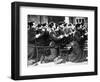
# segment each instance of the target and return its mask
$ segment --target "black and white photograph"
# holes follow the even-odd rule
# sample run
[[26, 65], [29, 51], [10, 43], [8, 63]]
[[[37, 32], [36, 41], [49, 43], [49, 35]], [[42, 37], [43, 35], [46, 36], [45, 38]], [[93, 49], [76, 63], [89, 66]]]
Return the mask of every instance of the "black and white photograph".
[[30, 65], [33, 66], [43, 65], [47, 66], [53, 64], [66, 64], [64, 65], [71, 64], [75, 64], [77, 65], [78, 63], [82, 64], [80, 63], [88, 64], [88, 17], [80, 17], [76, 16], [74, 17], [70, 16], [72, 17], [68, 16], [55, 16], [37, 15], [27, 15], [27, 27], [28, 39], [27, 37], [28, 45], [28, 51], [27, 58], [28, 60], [27, 65], [30, 66]]
[[12, 65], [12, 79], [29, 79], [50, 78], [63, 77], [78, 76], [93, 75], [97, 75], [97, 7], [88, 6], [68, 5], [53, 4], [37, 3], [19, 2], [16, 2], [12, 3]]

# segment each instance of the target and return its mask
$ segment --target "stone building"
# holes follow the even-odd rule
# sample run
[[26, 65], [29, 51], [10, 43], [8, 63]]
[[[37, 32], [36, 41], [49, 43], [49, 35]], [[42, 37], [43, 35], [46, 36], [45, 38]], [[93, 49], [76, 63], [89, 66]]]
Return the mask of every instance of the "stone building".
[[69, 17], [65, 16], [67, 17], [63, 16], [50, 16], [36, 15], [28, 15], [28, 22], [33, 21], [35, 21], [36, 24], [40, 24], [47, 23], [47, 24], [51, 22], [55, 22], [57, 24], [60, 22], [70, 23], [75, 24], [79, 23], [83, 23], [87, 24], [88, 22], [88, 18], [86, 17]]

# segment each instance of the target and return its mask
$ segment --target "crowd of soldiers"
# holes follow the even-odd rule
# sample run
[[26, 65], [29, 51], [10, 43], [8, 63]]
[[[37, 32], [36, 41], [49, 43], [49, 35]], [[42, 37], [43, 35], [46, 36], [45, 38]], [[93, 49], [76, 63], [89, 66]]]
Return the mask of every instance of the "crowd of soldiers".
[[[86, 61], [87, 54], [88, 53], [84, 51], [84, 46], [86, 45], [84, 45], [87, 40], [88, 34], [88, 28], [85, 24], [81, 23], [79, 24], [75, 24], [61, 23], [57, 24], [53, 22], [48, 24], [47, 23], [41, 24], [37, 24], [33, 21], [34, 22], [28, 22], [28, 58], [29, 62], [28, 63], [32, 65], [33, 64], [37, 64], [39, 62], [44, 63], [53, 62], [57, 64], [60, 63], [65, 63], [66, 61], [77, 62]], [[40, 48], [38, 47], [42, 48], [41, 50], [37, 52], [37, 48]], [[42, 52], [44, 48], [45, 53], [42, 53]], [[38, 53], [38, 57], [37, 55]]]

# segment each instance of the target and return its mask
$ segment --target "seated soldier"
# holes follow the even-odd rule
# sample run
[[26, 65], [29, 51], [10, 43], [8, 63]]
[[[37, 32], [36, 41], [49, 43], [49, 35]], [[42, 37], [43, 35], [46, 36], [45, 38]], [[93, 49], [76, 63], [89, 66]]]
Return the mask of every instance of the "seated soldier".
[[52, 42], [50, 42], [49, 46], [50, 48], [46, 51], [45, 55], [41, 57], [41, 63], [46, 63], [54, 61], [54, 60], [57, 55], [57, 49], [55, 48], [55, 44], [52, 40]]
[[[38, 24], [37, 28], [38, 26], [37, 32], [35, 38], [36, 36], [36, 41], [35, 39], [36, 43], [37, 48], [38, 46], [38, 53], [37, 51], [38, 55], [38, 61], [41, 61], [41, 57], [45, 55], [46, 55], [46, 53], [42, 51], [46, 51], [46, 48], [45, 47], [49, 46], [49, 41], [50, 43], [49, 37], [49, 33], [46, 29], [45, 27], [44, 29], [45, 25], [43, 24]], [[40, 47], [42, 49], [39, 50]]]
[[72, 50], [70, 54], [69, 55], [68, 60], [71, 62], [77, 62], [75, 63], [86, 61], [86, 57], [84, 53], [84, 51], [83, 53], [77, 41], [74, 41], [70, 43], [70, 44], [72, 48]]

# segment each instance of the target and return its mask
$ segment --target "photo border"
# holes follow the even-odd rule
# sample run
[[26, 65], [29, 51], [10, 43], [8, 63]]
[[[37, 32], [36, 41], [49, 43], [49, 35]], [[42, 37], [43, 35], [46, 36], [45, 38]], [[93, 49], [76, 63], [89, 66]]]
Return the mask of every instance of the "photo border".
[[[83, 6], [69, 5], [53, 4], [38, 3], [24, 2], [12, 2], [11, 7], [11, 28], [12, 26], [11, 31], [11, 78], [15, 80], [19, 80], [32, 79], [50, 78], [66, 77], [81, 76], [96, 75], [97, 75], [97, 66], [98, 68], [97, 64], [98, 58], [97, 56], [98, 48], [97, 44], [98, 46], [98, 40], [97, 42], [98, 38], [97, 40], [98, 35], [97, 30], [98, 30], [97, 27], [98, 22], [97, 19], [98, 15], [97, 14], [98, 12], [97, 7], [91, 6]], [[32, 7], [44, 7], [51, 8], [70, 9], [86, 10], [93, 10], [94, 12], [95, 17], [94, 20], [95, 18], [94, 23], [94, 30], [95, 28], [94, 33], [94, 56], [95, 54], [94, 61], [94, 72], [84, 72], [72, 73], [68, 73], [54, 74], [38, 75], [22, 76], [20, 76], [20, 8], [21, 6]]]

